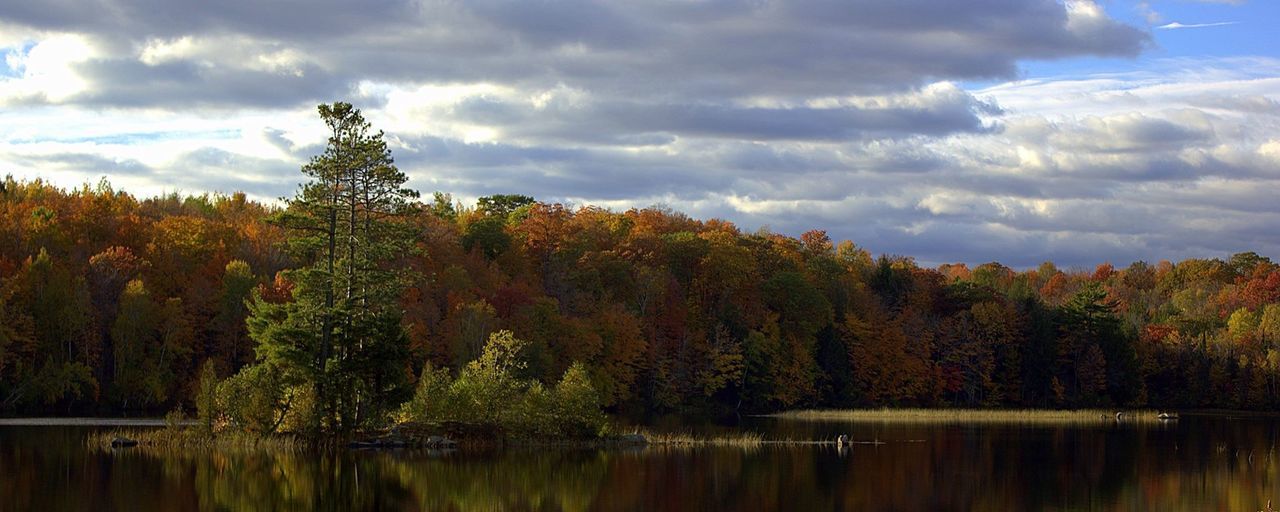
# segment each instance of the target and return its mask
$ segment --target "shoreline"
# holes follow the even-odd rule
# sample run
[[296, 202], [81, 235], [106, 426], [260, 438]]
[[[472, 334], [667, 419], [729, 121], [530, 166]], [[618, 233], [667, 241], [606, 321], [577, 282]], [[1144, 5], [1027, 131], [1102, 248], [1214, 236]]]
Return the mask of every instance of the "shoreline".
[[[85, 437], [86, 445], [102, 449], [112, 449], [112, 439], [126, 438], [145, 450], [266, 450], [277, 451], [345, 450], [365, 452], [432, 450], [442, 452], [530, 448], [611, 449], [686, 449], [716, 447], [757, 448], [772, 446], [836, 445], [836, 439], [809, 439], [771, 438], [754, 431], [707, 435], [684, 432], [654, 432], [639, 428], [630, 428], [612, 436], [594, 439], [489, 438], [485, 436], [438, 436], [443, 433], [437, 426], [420, 432], [402, 425], [395, 442], [384, 445], [368, 441], [385, 438], [387, 434], [372, 438], [367, 436], [350, 439], [310, 439], [297, 434], [284, 433], [262, 436], [239, 432], [226, 432], [210, 438], [197, 434], [193, 419], [171, 424], [160, 418], [35, 417], [31, 418], [0, 418], [0, 427], [81, 427], [101, 430]], [[1212, 409], [1164, 410], [1176, 414], [1173, 420], [1158, 418], [1156, 409], [967, 409], [881, 408], [877, 409], [838, 409], [785, 411], [756, 417], [798, 422], [964, 425], [1061, 425], [1098, 426], [1122, 424], [1162, 425], [1176, 422], [1178, 417], [1209, 417], [1239, 419], [1280, 417], [1278, 412]], [[848, 440], [848, 444], [882, 444], [878, 441]], [[1119, 421], [1114, 417], [1117, 412], [1123, 413]]]
[[[1106, 413], [1113, 421], [1115, 412], [1124, 412], [1127, 419], [1155, 414], [1160, 411], [1175, 413], [1184, 417], [1280, 418], [1280, 411], [1262, 411], [1208, 408], [1178, 409], [1129, 408], [1049, 409], [906, 408], [863, 408], [859, 409], [797, 409], [765, 414], [745, 415], [749, 417], [812, 421], [883, 421], [888, 420], [901, 421], [931, 418], [950, 418], [996, 422], [1003, 421], [1015, 422], [1028, 418], [1059, 419], [1096, 419]], [[32, 427], [41, 426], [64, 427], [164, 427], [169, 425], [163, 417], [35, 416], [25, 417], [0, 417], [0, 427]], [[198, 422], [192, 418], [178, 421], [179, 426], [195, 426]]]
[[[0, 418], [0, 427], [11, 426], [47, 426], [70, 427], [164, 427], [169, 425], [163, 417], [145, 418], [97, 417], [78, 417], [22, 417]], [[181, 420], [178, 424], [182, 426], [192, 426], [198, 423], [194, 420]]]
[[1175, 419], [1181, 415], [1194, 415], [1194, 413], [1174, 410], [1120, 408], [1104, 409], [976, 409], [881, 408], [877, 409], [807, 409], [787, 411], [765, 415], [761, 417], [795, 421], [831, 422], [908, 423], [1005, 424], [1086, 424], [1131, 423], [1157, 423], [1171, 420], [1158, 417], [1161, 412], [1173, 413]]

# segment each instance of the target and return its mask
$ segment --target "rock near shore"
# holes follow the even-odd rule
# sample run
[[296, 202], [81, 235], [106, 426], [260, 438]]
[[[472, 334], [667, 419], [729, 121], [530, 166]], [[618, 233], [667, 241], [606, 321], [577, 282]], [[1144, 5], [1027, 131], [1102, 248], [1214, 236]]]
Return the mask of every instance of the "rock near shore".
[[134, 447], [138, 445], [138, 441], [133, 439], [119, 436], [112, 438], [111, 445], [114, 448], [123, 448]]

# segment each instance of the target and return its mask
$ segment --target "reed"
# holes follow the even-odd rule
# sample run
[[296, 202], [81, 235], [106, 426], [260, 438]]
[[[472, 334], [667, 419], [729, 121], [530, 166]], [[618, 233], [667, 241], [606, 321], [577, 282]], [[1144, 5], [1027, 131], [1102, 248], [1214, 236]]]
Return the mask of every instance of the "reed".
[[[768, 416], [782, 419], [808, 421], [942, 424], [1046, 424], [1091, 424], [1100, 425], [1120, 423], [1159, 423], [1158, 412], [1153, 410], [1111, 409], [1050, 410], [1040, 409], [883, 409], [827, 410], [799, 410], [779, 413]], [[1116, 416], [1118, 412], [1122, 414], [1118, 421]]]
[[118, 437], [126, 438], [137, 441], [136, 449], [149, 450], [215, 450], [223, 452], [281, 451], [300, 451], [326, 447], [324, 443], [318, 443], [300, 436], [289, 434], [278, 434], [266, 436], [233, 431], [211, 436], [199, 433], [194, 428], [163, 428], [159, 429], [137, 428], [125, 428], [94, 433], [87, 437], [86, 442], [91, 449], [108, 451], [112, 449], [112, 441]]
[[703, 436], [685, 432], [667, 433], [654, 433], [642, 432], [651, 446], [666, 447], [699, 447], [703, 446], [712, 447], [758, 448], [762, 445], [775, 443], [782, 440], [768, 440], [760, 434], [755, 432], [742, 432], [723, 435], [713, 435]]
[[[698, 448], [705, 447], [728, 448], [737, 448], [751, 450], [768, 447], [815, 446], [821, 445], [838, 446], [836, 438], [820, 439], [769, 438], [755, 432], [750, 431], [724, 434], [704, 435], [697, 435], [685, 432], [663, 433], [637, 432], [645, 437], [651, 447], [660, 448]], [[885, 444], [879, 441], [873, 442], [853, 442], [850, 444]]]

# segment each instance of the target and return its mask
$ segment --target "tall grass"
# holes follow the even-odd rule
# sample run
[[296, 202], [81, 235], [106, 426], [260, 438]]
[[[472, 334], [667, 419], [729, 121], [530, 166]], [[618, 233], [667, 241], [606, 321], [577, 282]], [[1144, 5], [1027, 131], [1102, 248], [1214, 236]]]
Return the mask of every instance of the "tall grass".
[[[662, 447], [722, 447], [757, 448], [772, 441], [755, 432], [742, 432], [725, 435], [717, 435], [701, 436], [686, 432], [668, 433], [654, 433], [642, 432], [650, 445]], [[771, 440], [775, 442], [779, 440]]]
[[[650, 446], [660, 448], [697, 448], [704, 447], [737, 448], [751, 450], [766, 447], [780, 447], [810, 445], [837, 445], [836, 438], [821, 439], [768, 438], [757, 432], [740, 432], [724, 434], [700, 435], [685, 432], [663, 433], [638, 432], [646, 438]], [[856, 442], [852, 444], [873, 444], [870, 442]]]
[[[1092, 424], [1097, 425], [1121, 423], [1160, 423], [1155, 410], [1111, 409], [1052, 410], [1036, 409], [897, 409], [883, 408], [878, 409], [830, 410], [801, 410], [778, 413], [769, 416], [783, 419], [809, 421], [944, 424], [952, 423], [995, 424]], [[1120, 419], [1115, 418], [1117, 412], [1123, 413]]]
[[191, 428], [162, 428], [158, 429], [136, 428], [127, 428], [97, 432], [87, 437], [86, 442], [90, 449], [105, 450], [112, 450], [112, 440], [119, 437], [137, 441], [137, 447], [128, 449], [193, 451], [200, 450], [239, 451], [299, 451], [326, 447], [324, 443], [317, 443], [299, 436], [288, 434], [279, 434], [267, 436], [231, 431], [212, 436], [202, 434]]

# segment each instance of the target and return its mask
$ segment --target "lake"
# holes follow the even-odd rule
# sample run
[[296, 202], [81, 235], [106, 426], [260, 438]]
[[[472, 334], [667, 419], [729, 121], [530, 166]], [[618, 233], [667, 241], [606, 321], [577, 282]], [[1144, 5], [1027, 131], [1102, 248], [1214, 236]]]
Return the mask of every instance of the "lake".
[[1280, 507], [1280, 460], [1275, 449], [1280, 419], [1255, 417], [1185, 416], [1178, 422], [1044, 426], [949, 424], [823, 423], [757, 418], [747, 419], [735, 428], [795, 439], [824, 439], [843, 433], [860, 443], [842, 451], [831, 445], [744, 448], [546, 449], [517, 448], [481, 453], [407, 451], [310, 453], [160, 453], [140, 449], [100, 450], [86, 446], [85, 436], [104, 427], [0, 424], [0, 511], [343, 510], [734, 510], [761, 511], [834, 510], [1208, 510], [1257, 511], [1273, 498]]

